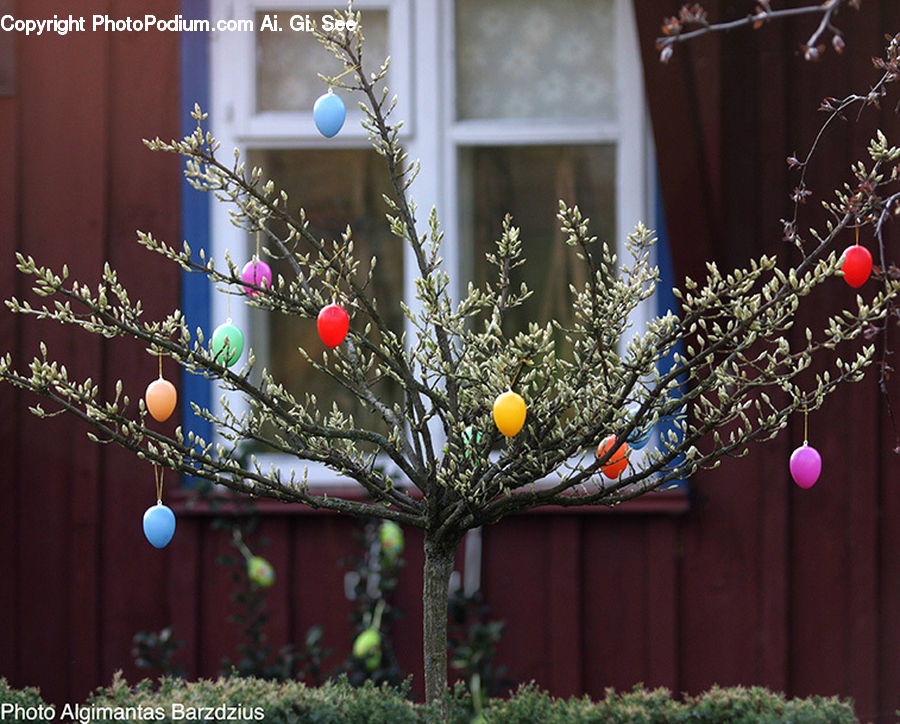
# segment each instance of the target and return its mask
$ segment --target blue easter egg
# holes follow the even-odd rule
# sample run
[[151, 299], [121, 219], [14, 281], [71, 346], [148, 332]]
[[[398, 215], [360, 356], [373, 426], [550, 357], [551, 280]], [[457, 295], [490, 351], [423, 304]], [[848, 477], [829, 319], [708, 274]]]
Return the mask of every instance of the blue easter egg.
[[628, 444], [634, 449], [641, 449], [646, 446], [650, 438], [652, 430], [652, 425], [645, 428], [637, 428], [633, 430], [629, 439], [628, 440]]
[[337, 95], [330, 91], [318, 98], [315, 102], [313, 110], [313, 115], [316, 126], [320, 133], [327, 138], [335, 136], [343, 126], [346, 116], [346, 109], [343, 100]]
[[152, 506], [145, 511], [143, 518], [143, 528], [145, 536], [152, 545], [157, 548], [163, 548], [170, 542], [174, 534], [176, 523], [174, 513], [169, 507], [159, 502], [154, 506]]

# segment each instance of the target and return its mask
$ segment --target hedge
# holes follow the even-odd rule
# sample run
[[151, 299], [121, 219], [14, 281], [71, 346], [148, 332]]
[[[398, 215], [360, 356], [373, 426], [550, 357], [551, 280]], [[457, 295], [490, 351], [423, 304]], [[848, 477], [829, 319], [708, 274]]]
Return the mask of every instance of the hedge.
[[45, 707], [46, 705], [42, 698], [38, 689], [34, 688], [27, 688], [19, 690], [11, 688], [5, 678], [0, 678], [0, 705], [5, 704], [5, 705], [14, 707], [18, 706], [25, 709]]
[[[443, 721], [435, 708], [407, 700], [407, 690], [369, 684], [356, 688], [343, 679], [313, 689], [300, 682], [280, 682], [237, 677], [189, 682], [179, 679], [145, 680], [132, 687], [118, 674], [110, 687], [98, 689], [76, 716], [84, 721], [157, 722], [206, 722], [235, 721], [243, 723], [262, 721], [273, 724], [434, 724]], [[594, 702], [587, 698], [555, 699], [532, 684], [522, 686], [507, 699], [492, 699], [479, 721], [506, 724], [558, 723], [665, 724], [856, 724], [852, 701], [820, 697], [792, 699], [759, 687], [714, 688], [701, 695], [677, 700], [664, 688], [649, 690], [640, 685], [627, 692], [606, 691], [603, 699]], [[0, 678], [0, 702], [8, 713], [17, 705], [23, 708], [45, 706], [37, 689], [13, 690]], [[470, 701], [463, 687], [458, 686], [447, 700], [450, 724], [469, 724], [474, 721]], [[6, 715], [3, 721], [17, 721], [14, 716]]]

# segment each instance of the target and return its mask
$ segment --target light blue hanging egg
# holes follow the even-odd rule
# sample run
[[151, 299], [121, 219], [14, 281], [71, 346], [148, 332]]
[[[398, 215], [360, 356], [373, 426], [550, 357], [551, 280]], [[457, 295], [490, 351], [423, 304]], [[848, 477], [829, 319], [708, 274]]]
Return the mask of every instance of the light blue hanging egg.
[[171, 540], [175, 532], [176, 522], [173, 511], [167, 506], [159, 502], [146, 510], [143, 517], [143, 530], [148, 541], [156, 548], [164, 548]]
[[327, 138], [335, 136], [343, 126], [346, 116], [346, 110], [344, 102], [340, 97], [329, 90], [329, 92], [319, 97], [315, 102], [313, 110], [313, 117], [317, 128], [321, 134]]

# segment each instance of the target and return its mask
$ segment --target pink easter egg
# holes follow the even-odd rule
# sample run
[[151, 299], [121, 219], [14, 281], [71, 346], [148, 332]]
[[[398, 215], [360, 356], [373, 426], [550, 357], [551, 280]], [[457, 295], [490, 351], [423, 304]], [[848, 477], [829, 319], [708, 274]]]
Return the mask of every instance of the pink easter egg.
[[[270, 267], [266, 262], [254, 258], [245, 265], [241, 272], [241, 278], [247, 284], [251, 284], [261, 288], [270, 288], [272, 281], [272, 272]], [[250, 287], [245, 287], [245, 291], [251, 296], [258, 294], [260, 290]]]
[[822, 467], [822, 461], [819, 453], [815, 448], [805, 443], [792, 452], [789, 465], [791, 476], [797, 485], [804, 489], [812, 487], [819, 478]]

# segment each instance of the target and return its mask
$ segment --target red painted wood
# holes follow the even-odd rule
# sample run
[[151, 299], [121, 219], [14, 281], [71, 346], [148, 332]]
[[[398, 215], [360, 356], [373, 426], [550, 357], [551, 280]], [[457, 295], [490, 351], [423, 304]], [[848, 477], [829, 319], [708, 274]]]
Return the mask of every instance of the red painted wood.
[[685, 519], [680, 636], [683, 651], [681, 683], [687, 691], [698, 691], [714, 684], [755, 683], [757, 619], [759, 587], [754, 515], [750, 512], [759, 508], [757, 480], [741, 473], [743, 462], [730, 461], [714, 472], [698, 475], [693, 482], [698, 500], [697, 508]]
[[[15, 675], [16, 669], [19, 601], [17, 594], [22, 583], [17, 566], [17, 544], [20, 533], [18, 525], [18, 510], [20, 490], [16, 484], [18, 461], [17, 454], [8, 454], [0, 479], [0, 498], [4, 501], [0, 508], [0, 574], [6, 580], [0, 591], [0, 640], [6, 644], [0, 646], [0, 671]], [[2, 224], [0, 235], [0, 259], [12, 260], [19, 241], [18, 206], [19, 202], [18, 103], [16, 98], [0, 98], [0, 155], [5, 160], [0, 166], [0, 217]], [[18, 449], [17, 420], [16, 411], [19, 407], [18, 393], [10, 386], [0, 386], [0, 409], [7, 411], [0, 419], [0, 439], [13, 451]], [[14, 315], [4, 308], [0, 313], [0, 339], [4, 340], [3, 353], [9, 352], [16, 361], [19, 356], [18, 324]], [[16, 290], [17, 274], [13, 263], [0, 264], [0, 288], [9, 293]]]
[[[848, 497], [848, 554], [850, 566], [848, 578], [849, 608], [844, 631], [848, 675], [844, 690], [853, 691], [858, 713], [862, 720], [879, 716], [878, 686], [878, 519], [879, 485], [877, 420], [880, 394], [875, 382], [878, 373], [870, 371], [865, 381], [842, 394], [847, 403], [846, 419], [861, 421], [847, 428], [844, 444], [854, 452], [851, 470], [842, 478]], [[874, 51], [884, 45], [880, 14], [874, 6], [852, 17], [850, 30], [859, 41], [870, 43]], [[862, 149], [876, 131], [887, 118], [881, 114], [872, 114], [871, 122], [849, 124], [853, 149]], [[871, 60], [857, 52], [845, 59], [850, 82], [857, 84], [872, 73]], [[900, 128], [894, 116], [893, 128]]]
[[534, 519], [528, 515], [504, 520], [483, 530], [483, 588], [486, 601], [490, 604], [494, 618], [506, 621], [506, 634], [497, 649], [497, 661], [509, 666], [509, 677], [515, 681], [527, 681], [533, 679], [543, 686], [548, 686], [553, 665], [549, 659], [552, 622], [550, 618], [549, 599], [554, 580], [548, 552], [550, 543], [548, 525], [534, 525]]
[[[160, 319], [178, 304], [178, 271], [137, 244], [135, 229], [147, 230], [168, 241], [178, 240], [179, 166], [175, 157], [151, 153], [139, 140], [144, 137], [177, 137], [179, 128], [177, 84], [159, 80], [178, 77], [178, 37], [173, 34], [99, 34], [108, 44], [111, 61], [104, 82], [108, 86], [109, 104], [105, 119], [109, 156], [104, 176], [109, 186], [107, 205], [108, 233], [104, 239], [103, 256], [118, 272], [132, 299], [143, 299], [146, 319]], [[163, 552], [152, 548], [141, 534], [141, 520], [144, 510], [155, 502], [152, 466], [135, 461], [133, 455], [116, 448], [105, 448], [101, 530], [104, 537], [101, 617], [94, 635], [102, 642], [100, 681], [108, 681], [118, 668], [131, 677], [138, 676], [130, 652], [134, 634], [139, 630], [158, 631], [177, 617], [166, 594], [166, 578], [179, 577], [181, 565], [195, 566], [196, 548], [181, 520], [174, 541]], [[121, 379], [134, 411], [147, 383], [157, 375], [157, 362], [147, 354], [143, 344], [118, 339], [105, 345], [103, 384], [105, 395], [114, 396], [115, 384]], [[145, 11], [163, 17], [174, 14], [179, 4], [170, 0], [156, 0], [143, 6]], [[110, 14], [125, 17], [134, 9], [122, 1], [110, 3]], [[179, 480], [170, 472], [165, 477], [165, 501]], [[176, 367], [167, 363], [164, 370], [170, 379], [177, 379]], [[172, 430], [177, 423], [177, 416], [159, 428]], [[176, 629], [177, 638], [185, 635]]]
[[[877, 471], [870, 459], [877, 454], [872, 429], [879, 402], [877, 390], [871, 382], [838, 393], [812, 420], [811, 442], [826, 452], [826, 472], [813, 497], [793, 492], [793, 544], [792, 689], [797, 693], [853, 692], [861, 718], [877, 717], [877, 576], [876, 569], [877, 505]], [[859, 155], [878, 122], [869, 112], [856, 123], [837, 127], [826, 136], [822, 153], [811, 170], [810, 184], [813, 189], [822, 188], [826, 179], [840, 176]], [[808, 67], [798, 71], [804, 83], [796, 86], [797, 102], [806, 106], [817, 103], [824, 95], [840, 95], [865, 83], [871, 74], [862, 58], [831, 58], [818, 73]], [[837, 279], [813, 298], [813, 308], [802, 312], [797, 325], [819, 323], [825, 312], [852, 305], [855, 294]], [[849, 37], [877, 53], [880, 42], [868, 9], [847, 18]], [[811, 138], [821, 121], [797, 116], [796, 127], [798, 137]], [[816, 371], [832, 368], [829, 360], [818, 362]], [[853, 241], [849, 233], [842, 245]], [[848, 426], [834, 421], [853, 421]], [[852, 449], [853, 455], [841, 454]]]
[[[900, 710], [900, 611], [900, 549], [897, 545], [900, 522], [900, 501], [897, 483], [900, 479], [900, 443], [891, 427], [885, 401], [881, 399], [877, 416], [874, 420], [875, 436], [879, 441], [877, 457], [877, 523], [879, 536], [876, 543], [878, 607], [876, 614], [878, 642], [876, 669], [878, 694], [877, 712], [880, 718], [889, 722], [894, 713]], [[881, 28], [900, 28], [900, 4], [887, 2], [880, 4]], [[881, 113], [881, 127], [896, 132], [898, 125], [892, 108], [884, 108]], [[886, 239], [887, 249], [894, 250], [900, 248], [900, 230], [893, 223], [887, 231]], [[900, 409], [900, 389], [895, 372], [887, 386], [896, 412]]]
[[[47, 697], [58, 701], [72, 696], [80, 667], [91, 671], [96, 665], [93, 588], [96, 584], [96, 538], [90, 520], [98, 485], [98, 450], [85, 441], [83, 428], [68, 420], [40, 421], [22, 412], [19, 481], [23, 494], [20, 510], [20, 565], [31, 573], [22, 580], [19, 647], [21, 682], [46, 681]], [[107, 151], [103, 112], [105, 107], [104, 80], [108, 60], [102, 38], [73, 34], [64, 37], [18, 38], [22, 77], [28, 80], [19, 84], [21, 147], [21, 247], [44, 263], [60, 264], [77, 249], [69, 269], [87, 282], [96, 278], [105, 222], [106, 181], [104, 175]], [[35, 354], [39, 339], [46, 339], [53, 354], [64, 360], [71, 376], [96, 376], [100, 366], [100, 342], [70, 330], [32, 324], [23, 324], [23, 356]], [[35, 1], [28, 9], [37, 16], [53, 15], [55, 3]], [[67, 108], [64, 117], [49, 108]]]
[[352, 537], [354, 528], [351, 521], [332, 516], [317, 516], [300, 521], [292, 520], [293, 545], [292, 604], [294, 608], [294, 640], [301, 643], [311, 626], [320, 625], [324, 628], [324, 646], [334, 652], [327, 662], [327, 668], [336, 667], [346, 656], [352, 644], [352, 633], [349, 621], [351, 606], [344, 594], [344, 573], [338, 561], [357, 552]]
[[[879, 419], [879, 514], [879, 538], [877, 552], [879, 559], [879, 602], [878, 623], [880, 639], [878, 657], [879, 712], [894, 712], [900, 710], [900, 607], [900, 546], [896, 545], [900, 537], [900, 486], [896, 485], [900, 477], [900, 455], [893, 451], [898, 444], [884, 405], [882, 404]], [[891, 391], [896, 405], [898, 397], [895, 384]]]
[[[755, 451], [746, 462], [760, 494], [759, 514], [756, 534], [759, 551], [757, 565], [760, 587], [758, 604], [757, 681], [782, 692], [789, 685], [789, 662], [787, 652], [789, 633], [787, 613], [789, 609], [788, 581], [790, 576], [788, 546], [789, 497], [792, 483], [785, 463], [793, 448], [789, 431], [783, 431], [776, 439], [768, 443], [764, 455]], [[772, 24], [765, 51], [755, 55], [755, 70], [764, 81], [760, 84], [756, 114], [761, 157], [772, 160], [760, 165], [759, 202], [762, 208], [775, 210], [788, 209], [791, 184], [783, 161], [793, 150], [788, 141], [787, 126], [789, 122], [788, 103], [789, 81], [783, 58], [792, 56], [793, 37], [784, 25]], [[797, 263], [793, 249], [781, 242], [783, 230], [778, 220], [783, 214], [754, 214], [749, 211], [756, 224], [755, 254], [777, 254], [780, 265]], [[786, 395], [770, 394], [775, 405], [783, 406], [788, 402]]]
[[645, 554], [641, 545], [642, 531], [637, 527], [613, 520], [586, 521], [583, 529], [584, 615], [582, 626], [583, 675], [586, 691], [602, 691], [605, 687], [618, 686], [629, 680], [640, 681], [646, 673], [645, 667], [647, 606], [647, 582], [644, 576], [635, 579], [628, 572], [641, 569]]
[[270, 639], [269, 643], [275, 657], [282, 646], [278, 643], [291, 641], [293, 610], [290, 599], [294, 571], [293, 562], [293, 548], [290, 534], [291, 524], [290, 519], [281, 518], [272, 520], [265, 520], [259, 529], [258, 537], [259, 545], [252, 549], [254, 554], [263, 556], [272, 564], [276, 572], [275, 582], [267, 594], [267, 608], [270, 617], [267, 626], [267, 635]]
[[168, 596], [167, 600], [169, 617], [163, 624], [173, 626], [174, 636], [184, 642], [184, 647], [178, 656], [178, 660], [185, 668], [186, 675], [191, 678], [197, 678], [203, 652], [199, 645], [199, 622], [203, 614], [200, 605], [201, 580], [206, 571], [201, 567], [200, 548], [202, 535], [209, 529], [205, 521], [183, 516], [176, 519], [176, 538], [171, 544], [177, 556], [177, 564], [169, 567], [167, 576]]
[[647, 675], [644, 681], [649, 686], [664, 686], [673, 691], [680, 691], [678, 664], [679, 655], [678, 626], [679, 614], [678, 597], [679, 566], [681, 557], [677, 525], [674, 521], [662, 520], [645, 521], [642, 527], [646, 535], [646, 558], [644, 568], [648, 586], [648, 614], [646, 624]]
[[548, 557], [554, 581], [549, 588], [549, 601], [548, 608], [550, 636], [548, 654], [552, 666], [547, 686], [562, 696], [579, 695], [583, 690], [583, 660], [581, 626], [584, 614], [582, 592], [583, 569], [581, 531], [583, 518], [554, 516], [550, 519], [548, 527], [550, 536]]
[[[395, 604], [403, 612], [403, 616], [394, 627], [394, 641], [400, 666], [403, 671], [412, 674], [412, 694], [420, 699], [424, 699], [424, 683], [422, 676], [424, 661], [422, 642], [423, 621], [422, 600], [424, 553], [424, 535], [417, 529], [404, 528], [405, 544], [404, 556], [405, 564], [401, 572], [397, 590], [394, 598]], [[457, 552], [457, 561], [455, 570], [462, 572], [463, 568], [462, 547]], [[451, 667], [450, 672], [451, 679], [455, 674]]]
[[[707, 51], [695, 65], [695, 50], [687, 47], [679, 49], [669, 64], [661, 65], [653, 42], [659, 36], [663, 18], [671, 16], [678, 8], [667, 0], [653, 0], [636, 3], [635, 8], [649, 109], [658, 157], [658, 172], [669, 235], [674, 240], [692, 240], [680, 246], [672, 259], [680, 277], [687, 275], [697, 279], [705, 276], [705, 262], [714, 256], [715, 240], [721, 237], [721, 220], [714, 196], [718, 173], [711, 171], [716, 157], [710, 145], [718, 135], [717, 125], [702, 131], [699, 122], [704, 113], [701, 109], [714, 90], [718, 74], [714, 71], [711, 77], [698, 72], [715, 65], [714, 57]], [[716, 39], [706, 39], [700, 47], [715, 47]], [[707, 116], [712, 122], [718, 120], [711, 112]]]

